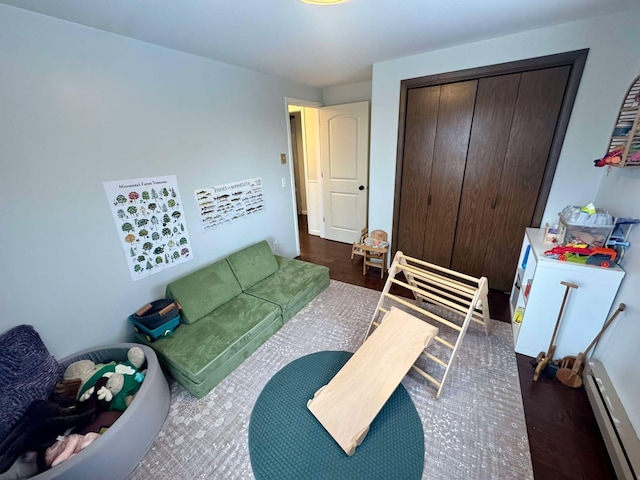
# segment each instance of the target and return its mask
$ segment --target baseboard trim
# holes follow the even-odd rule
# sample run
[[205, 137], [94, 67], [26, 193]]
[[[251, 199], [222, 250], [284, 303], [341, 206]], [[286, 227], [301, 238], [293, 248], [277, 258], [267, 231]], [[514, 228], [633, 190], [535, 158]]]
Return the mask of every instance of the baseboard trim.
[[623, 480], [638, 480], [638, 473], [640, 473], [640, 441], [631, 423], [607, 373], [602, 363], [596, 360], [590, 360], [583, 376], [585, 388], [618, 479]]

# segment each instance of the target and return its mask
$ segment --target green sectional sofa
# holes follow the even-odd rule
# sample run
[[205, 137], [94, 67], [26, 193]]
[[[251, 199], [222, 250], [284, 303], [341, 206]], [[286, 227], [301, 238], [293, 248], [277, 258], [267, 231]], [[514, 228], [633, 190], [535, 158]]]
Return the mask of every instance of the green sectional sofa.
[[330, 283], [327, 267], [274, 255], [265, 240], [232, 254], [227, 257], [168, 284], [165, 295], [179, 301], [182, 307], [181, 315], [183, 324], [170, 336], [151, 342], [142, 334], [136, 334], [136, 340], [153, 348], [165, 370], [197, 398], [204, 396]]

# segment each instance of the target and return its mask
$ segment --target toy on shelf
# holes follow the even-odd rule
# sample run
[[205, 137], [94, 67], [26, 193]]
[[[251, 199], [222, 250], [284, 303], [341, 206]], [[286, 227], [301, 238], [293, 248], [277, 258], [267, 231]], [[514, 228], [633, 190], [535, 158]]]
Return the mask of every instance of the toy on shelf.
[[624, 146], [620, 146], [615, 148], [606, 154], [600, 159], [593, 160], [596, 167], [602, 167], [608, 165], [612, 165], [617, 166], [622, 162], [622, 158], [624, 154], [625, 148]]
[[559, 226], [557, 224], [552, 227], [547, 224], [545, 226], [544, 238], [544, 242], [551, 243], [558, 243], [560, 234], [559, 230]]
[[568, 261], [576, 263], [580, 263], [608, 268], [611, 267], [616, 258], [617, 254], [615, 249], [598, 247], [596, 248], [589, 248], [584, 244], [574, 245], [557, 246], [544, 252], [546, 256], [555, 258], [561, 261]]
[[601, 209], [590, 203], [584, 206], [577, 206], [567, 205], [559, 214], [559, 229], [558, 244], [585, 244], [590, 247], [606, 247], [606, 242], [614, 227], [615, 223], [615, 219], [607, 210]]
[[626, 218], [617, 218], [615, 222], [615, 226], [607, 242], [607, 247], [612, 248], [618, 253], [618, 263], [620, 263], [625, 253], [626, 248], [630, 247], [629, 238], [633, 225], [640, 223], [640, 219]]
[[521, 324], [524, 316], [524, 307], [520, 306], [516, 309], [512, 322], [516, 324]]

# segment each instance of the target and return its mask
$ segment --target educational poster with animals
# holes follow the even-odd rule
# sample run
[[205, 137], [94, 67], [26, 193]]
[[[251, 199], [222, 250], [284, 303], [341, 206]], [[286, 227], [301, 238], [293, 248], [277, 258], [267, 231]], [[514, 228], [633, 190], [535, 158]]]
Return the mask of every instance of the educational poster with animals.
[[176, 176], [164, 176], [137, 179], [103, 182], [106, 193], [132, 278], [135, 281], [189, 260], [193, 257]]
[[202, 226], [204, 231], [232, 222], [264, 210], [262, 182], [261, 176], [254, 178], [207, 188], [202, 188], [195, 191], [196, 200], [199, 206]]

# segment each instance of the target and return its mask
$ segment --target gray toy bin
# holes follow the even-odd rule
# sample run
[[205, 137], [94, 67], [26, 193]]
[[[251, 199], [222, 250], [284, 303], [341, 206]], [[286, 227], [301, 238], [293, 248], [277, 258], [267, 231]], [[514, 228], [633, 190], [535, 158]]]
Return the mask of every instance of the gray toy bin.
[[52, 479], [77, 480], [97, 479], [112, 480], [125, 479], [134, 469], [151, 446], [162, 426], [168, 413], [170, 404], [170, 395], [169, 388], [154, 351], [145, 345], [133, 343], [121, 343], [85, 350], [64, 358], [58, 362], [65, 367], [78, 360], [89, 359], [97, 363], [105, 363], [109, 361], [126, 361], [128, 349], [135, 346], [142, 348], [146, 358], [146, 375], [139, 391], [131, 404], [117, 421], [98, 439], [77, 454], [53, 468], [31, 478], [38, 480]]

